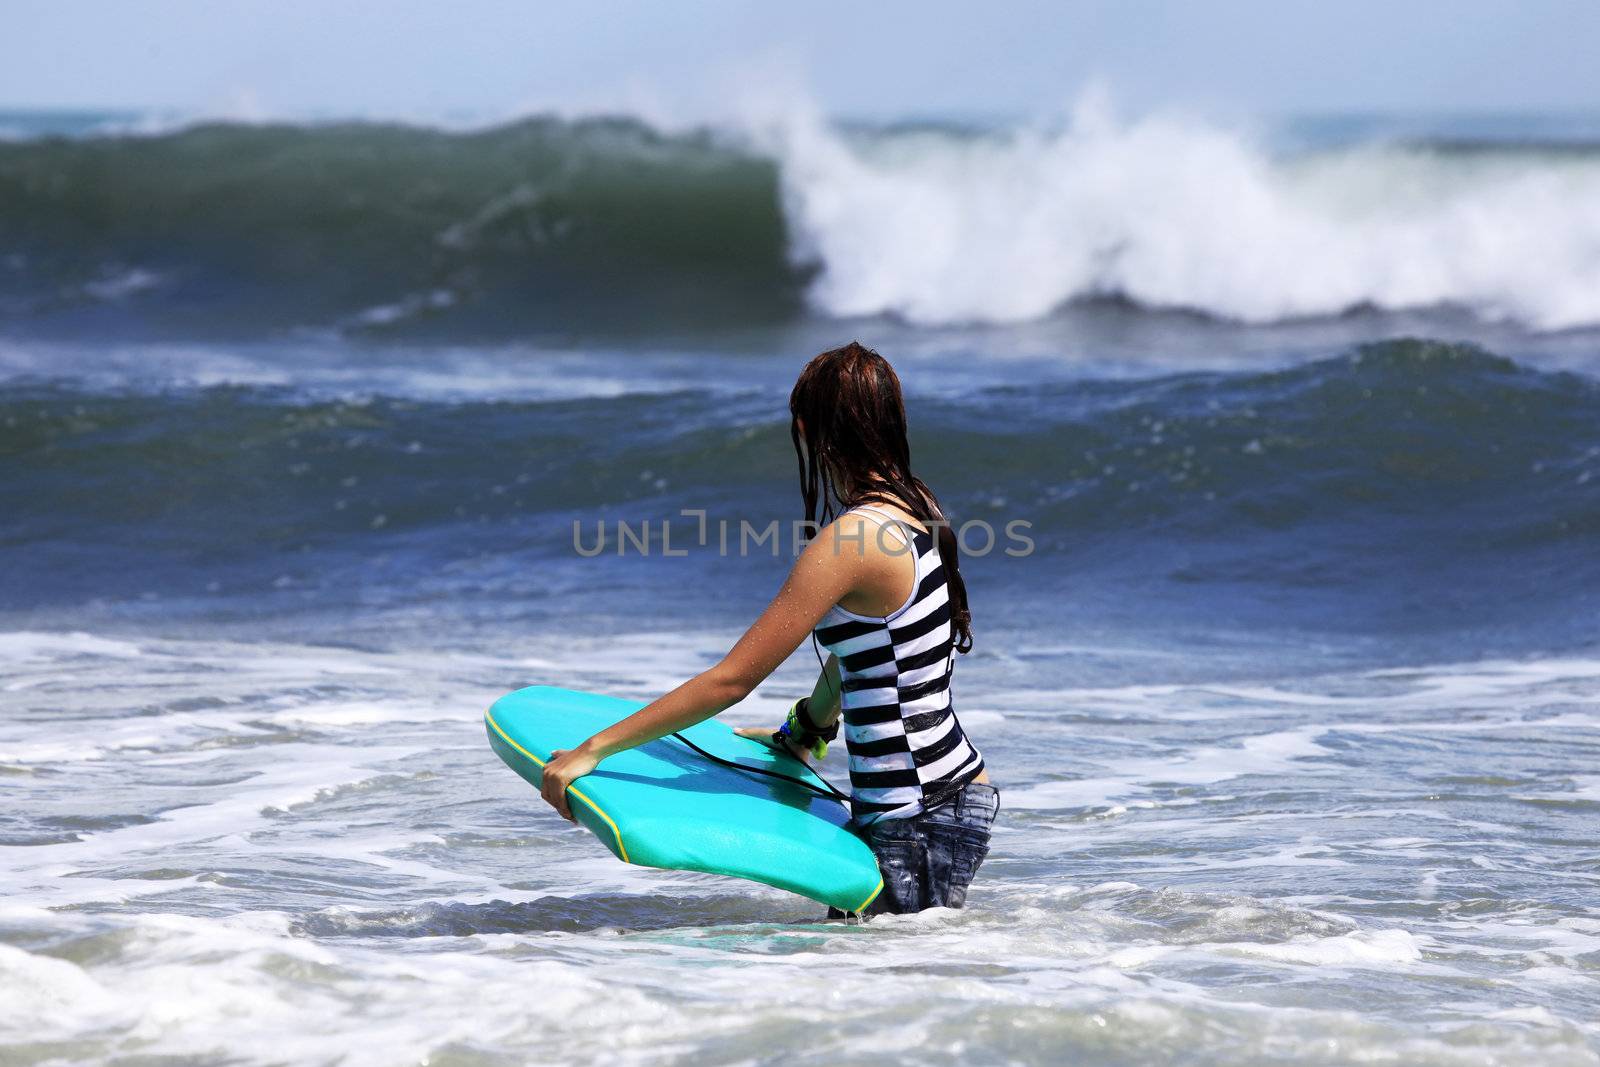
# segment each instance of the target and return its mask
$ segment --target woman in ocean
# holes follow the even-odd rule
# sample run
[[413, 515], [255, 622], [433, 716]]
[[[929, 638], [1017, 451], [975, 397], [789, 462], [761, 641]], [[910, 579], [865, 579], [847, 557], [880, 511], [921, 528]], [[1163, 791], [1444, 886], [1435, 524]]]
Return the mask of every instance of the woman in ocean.
[[898, 377], [883, 356], [854, 342], [815, 357], [803, 370], [790, 396], [791, 426], [808, 522], [820, 527], [769, 606], [719, 663], [573, 749], [555, 753], [543, 771], [542, 796], [570, 821], [566, 788], [611, 755], [695, 725], [742, 701], [810, 636], [830, 652], [810, 696], [796, 701], [779, 730], [740, 730], [790, 747], [798, 755], [820, 757], [843, 723], [850, 768], [852, 823], [877, 856], [885, 887], [867, 911], [912, 912], [935, 906], [962, 907], [970, 883], [985, 856], [999, 799], [979, 754], [956, 717], [950, 693], [955, 653], [971, 649], [971, 617], [959, 568], [956, 539], [932, 491], [911, 472], [904, 405]]

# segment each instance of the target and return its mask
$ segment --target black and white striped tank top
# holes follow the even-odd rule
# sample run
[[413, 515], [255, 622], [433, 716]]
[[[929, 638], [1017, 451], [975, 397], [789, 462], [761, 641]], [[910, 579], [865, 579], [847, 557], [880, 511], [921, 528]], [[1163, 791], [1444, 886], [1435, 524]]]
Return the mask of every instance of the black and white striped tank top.
[[892, 552], [909, 543], [917, 574], [910, 597], [896, 611], [882, 618], [857, 615], [836, 605], [817, 623], [817, 640], [839, 658], [842, 717], [850, 767], [852, 807], [856, 823], [912, 816], [951, 795], [984, 770], [983, 759], [965, 735], [954, 712], [951, 691], [954, 651], [948, 585], [934, 535], [868, 505], [851, 510], [882, 532], [880, 543]]

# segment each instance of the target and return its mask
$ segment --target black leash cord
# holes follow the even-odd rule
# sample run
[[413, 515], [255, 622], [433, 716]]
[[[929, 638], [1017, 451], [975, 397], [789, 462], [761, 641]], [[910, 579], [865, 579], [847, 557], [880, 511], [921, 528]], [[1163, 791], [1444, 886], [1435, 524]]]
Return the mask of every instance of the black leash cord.
[[784, 773], [744, 764], [717, 756], [701, 748], [682, 734], [674, 732], [670, 736], [678, 740], [703, 757], [711, 761], [737, 770], [779, 779], [799, 785], [824, 798], [846, 803], [851, 799], [848, 795], [840, 791], [818, 773], [813, 770], [823, 787], [810, 782]]

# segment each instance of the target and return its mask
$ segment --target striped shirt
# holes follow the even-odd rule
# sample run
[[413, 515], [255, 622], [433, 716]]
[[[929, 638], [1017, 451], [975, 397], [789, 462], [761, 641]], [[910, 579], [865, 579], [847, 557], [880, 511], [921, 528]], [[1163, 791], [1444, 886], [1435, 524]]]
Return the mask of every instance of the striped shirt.
[[947, 580], [934, 535], [868, 505], [850, 511], [878, 525], [888, 536], [877, 542], [893, 552], [908, 544], [915, 561], [915, 581], [909, 599], [890, 615], [879, 618], [855, 614], [835, 605], [816, 625], [816, 638], [840, 660], [842, 718], [849, 757], [853, 819], [861, 825], [882, 818], [910, 817], [947, 798], [985, 769], [982, 758], [967, 738], [955, 714], [951, 697], [954, 645]]

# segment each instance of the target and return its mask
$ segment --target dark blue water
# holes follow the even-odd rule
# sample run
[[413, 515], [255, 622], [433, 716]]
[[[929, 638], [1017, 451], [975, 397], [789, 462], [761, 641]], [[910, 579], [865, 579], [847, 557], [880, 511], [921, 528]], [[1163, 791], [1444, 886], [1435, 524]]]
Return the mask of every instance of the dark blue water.
[[[720, 383], [651, 382], [654, 366], [641, 358], [637, 392], [545, 398], [403, 396], [261, 384], [99, 389], [73, 380], [11, 380], [0, 400], [0, 516], [8, 562], [0, 594], [14, 619], [168, 618], [174, 626], [265, 625], [278, 614], [319, 616], [361, 630], [419, 613], [462, 634], [521, 621], [603, 628], [642, 610], [664, 623], [693, 624], [755, 607], [793, 556], [797, 492], [777, 357], [710, 355]], [[963, 533], [980, 607], [1071, 633], [1107, 629], [1151, 639], [1216, 628], [1388, 644], [1383, 660], [1449, 652], [1523, 652], [1587, 642], [1600, 600], [1600, 386], [1581, 372], [1534, 369], [1469, 345], [1396, 338], [1281, 369], [1020, 381], [944, 390], [933, 368], [923, 390], [912, 371], [915, 460], [932, 476]], [[784, 528], [783, 544], [750, 539], [774, 521]], [[691, 603], [672, 595], [686, 581], [702, 591]]]

